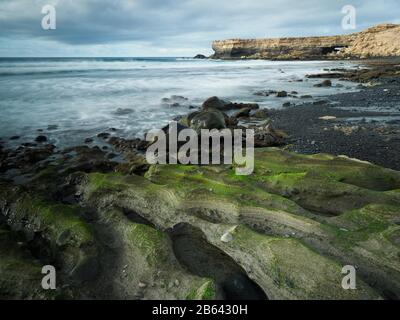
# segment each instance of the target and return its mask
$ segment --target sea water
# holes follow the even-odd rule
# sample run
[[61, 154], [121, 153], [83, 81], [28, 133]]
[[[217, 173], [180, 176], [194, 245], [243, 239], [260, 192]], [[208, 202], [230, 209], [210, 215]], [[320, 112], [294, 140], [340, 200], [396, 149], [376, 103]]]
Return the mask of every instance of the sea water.
[[[6, 142], [12, 136], [21, 136], [18, 142], [30, 142], [41, 132], [49, 137], [51, 143], [64, 146], [82, 144], [85, 139], [112, 128], [118, 129], [117, 134], [123, 137], [142, 137], [148, 130], [164, 126], [173, 118], [190, 112], [190, 107], [199, 107], [210, 95], [237, 102], [256, 102], [266, 108], [280, 108], [284, 102], [300, 103], [305, 100], [290, 98], [278, 98], [273, 95], [266, 97], [254, 95], [255, 92], [262, 90], [275, 90], [296, 91], [300, 95], [323, 96], [329, 94], [354, 90], [356, 84], [341, 82], [342, 86], [327, 88], [315, 88], [314, 85], [322, 80], [306, 80], [304, 75], [323, 72], [331, 68], [349, 67], [352, 62], [325, 62], [321, 61], [285, 62], [252, 60], [242, 61], [200, 60], [180, 58], [11, 58], [0, 58], [0, 137]], [[188, 99], [179, 106], [172, 107], [161, 100], [177, 94]], [[115, 111], [119, 108], [132, 110], [121, 115]]]

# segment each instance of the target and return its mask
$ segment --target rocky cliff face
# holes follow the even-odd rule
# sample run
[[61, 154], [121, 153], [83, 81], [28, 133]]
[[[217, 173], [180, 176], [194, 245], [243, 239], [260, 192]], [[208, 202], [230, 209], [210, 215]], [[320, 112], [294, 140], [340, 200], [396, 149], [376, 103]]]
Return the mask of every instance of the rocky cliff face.
[[213, 42], [214, 58], [225, 59], [283, 59], [341, 59], [349, 57], [356, 58], [383, 57], [400, 56], [400, 40], [398, 36], [400, 29], [400, 25], [386, 24], [373, 27], [362, 32], [348, 35], [338, 36], [316, 37], [285, 38], [269, 39], [249, 39], [251, 40], [239, 39], [223, 40]]

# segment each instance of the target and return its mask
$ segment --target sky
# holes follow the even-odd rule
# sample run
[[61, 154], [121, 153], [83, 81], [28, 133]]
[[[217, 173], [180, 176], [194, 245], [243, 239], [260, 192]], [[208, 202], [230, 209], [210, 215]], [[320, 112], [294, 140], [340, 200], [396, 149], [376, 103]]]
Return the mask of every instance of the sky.
[[[400, 0], [394, 0], [164, 0], [0, 0], [0, 56], [7, 57], [156, 57], [164, 56], [175, 57], [189, 57], [199, 53], [208, 55], [212, 53], [211, 44], [213, 40], [233, 38], [258, 38], [344, 34], [361, 30], [379, 23], [400, 23]], [[346, 30], [342, 29], [342, 7], [351, 4], [356, 10], [356, 30]], [[45, 16], [42, 12], [42, 7], [48, 4], [53, 5], [56, 11], [56, 30], [46, 30], [42, 29], [42, 20]]]

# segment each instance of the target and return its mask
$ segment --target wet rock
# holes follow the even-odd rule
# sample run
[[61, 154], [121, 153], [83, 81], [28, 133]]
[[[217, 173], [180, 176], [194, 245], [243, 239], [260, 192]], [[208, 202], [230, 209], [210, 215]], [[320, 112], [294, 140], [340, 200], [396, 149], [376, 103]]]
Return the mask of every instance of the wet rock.
[[84, 143], [89, 144], [93, 142], [94, 141], [93, 138], [86, 138], [84, 141]]
[[208, 57], [202, 54], [198, 54], [192, 59], [208, 59]]
[[116, 172], [117, 172], [128, 175], [136, 174], [137, 175], [144, 175], [148, 170], [150, 166], [147, 161], [144, 155], [139, 154], [134, 152], [132, 152], [125, 155], [125, 159], [126, 161], [120, 164], [115, 168]]
[[22, 137], [18, 136], [14, 136], [10, 137], [10, 140], [18, 140]]
[[324, 105], [328, 104], [329, 102], [325, 100], [317, 100], [319, 101], [315, 101], [314, 100], [313, 105], [317, 106]]
[[49, 131], [57, 130], [58, 129], [58, 125], [49, 125], [47, 128], [48, 132]]
[[42, 135], [40, 135], [36, 137], [35, 140], [36, 142], [41, 143], [46, 142], [48, 140], [46, 136]]
[[286, 102], [284, 103], [283, 103], [282, 107], [286, 108], [291, 106], [293, 104], [290, 102]]
[[330, 80], [324, 80], [324, 81], [318, 84], [314, 85], [314, 87], [332, 87], [332, 81]]
[[102, 132], [104, 133], [99, 133], [97, 136], [97, 137], [105, 140], [109, 138], [110, 137], [110, 133]]
[[172, 107], [188, 107], [188, 103], [189, 99], [185, 97], [177, 95], [172, 95], [172, 96], [168, 98], [164, 98], [161, 100], [163, 105], [165, 106]]
[[199, 132], [202, 129], [222, 129], [226, 128], [225, 118], [223, 113], [217, 110], [205, 110], [200, 112], [193, 117], [190, 122], [190, 127]]
[[288, 96], [288, 93], [285, 91], [279, 91], [278, 93], [277, 91], [276, 97], [280, 98], [284, 98]]
[[302, 99], [311, 99], [314, 97], [311, 95], [303, 95], [299, 97]]
[[250, 113], [252, 109], [248, 108], [245, 108], [241, 109], [233, 114], [233, 117], [236, 118], [248, 118], [250, 115]]
[[280, 146], [285, 144], [287, 135], [281, 131], [277, 130], [275, 130], [271, 124], [268, 124], [265, 126], [260, 127], [255, 130], [254, 141], [255, 147], [259, 148], [263, 147], [267, 147]]
[[257, 110], [254, 114], [254, 117], [260, 119], [264, 119], [268, 118], [268, 110], [266, 109], [259, 109], [261, 110]]
[[117, 110], [113, 112], [114, 115], [121, 116], [128, 115], [134, 113], [134, 110], [130, 108], [118, 108]]
[[227, 106], [232, 103], [231, 102], [222, 100], [215, 96], [209, 98], [203, 103], [202, 108], [204, 110], [212, 109], [221, 110], [226, 110], [228, 109]]

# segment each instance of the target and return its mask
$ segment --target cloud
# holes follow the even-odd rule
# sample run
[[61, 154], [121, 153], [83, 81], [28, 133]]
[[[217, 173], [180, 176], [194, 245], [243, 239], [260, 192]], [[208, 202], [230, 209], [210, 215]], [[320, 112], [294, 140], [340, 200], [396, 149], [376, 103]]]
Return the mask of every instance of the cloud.
[[[359, 30], [374, 24], [385, 22], [399, 22], [397, 14], [400, 10], [400, 2], [396, 0], [382, 0], [378, 3], [374, 0], [341, 0], [331, 1], [309, 0], [166, 0], [2, 0], [0, 4], [0, 43], [8, 45], [0, 47], [0, 55], [48, 55], [175, 55], [189, 55], [203, 50], [210, 54], [211, 40], [241, 37], [249, 38], [264, 37], [320, 35], [346, 33], [341, 28], [341, 8], [350, 3], [356, 7]], [[41, 29], [41, 9], [46, 3], [55, 5], [57, 13], [57, 30], [45, 31]]]

